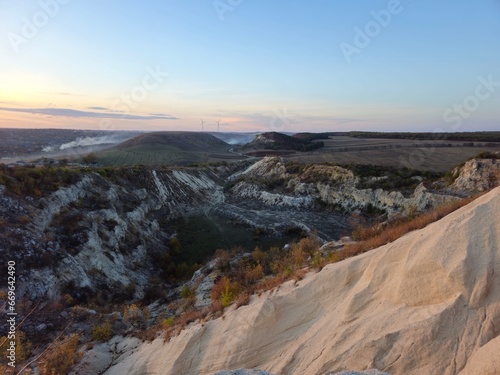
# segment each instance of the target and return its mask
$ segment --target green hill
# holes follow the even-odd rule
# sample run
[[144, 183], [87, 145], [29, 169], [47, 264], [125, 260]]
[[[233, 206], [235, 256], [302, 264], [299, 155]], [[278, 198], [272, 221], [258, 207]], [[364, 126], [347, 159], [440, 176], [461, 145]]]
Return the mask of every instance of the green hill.
[[232, 155], [227, 153], [231, 146], [219, 139], [207, 133], [187, 132], [153, 132], [137, 136], [118, 145], [107, 151], [101, 152], [96, 155], [98, 165], [105, 165], [118, 166], [142, 164], [155, 166], [160, 165], [185, 165], [195, 163], [201, 163], [210, 161], [214, 154], [221, 155], [227, 154], [229, 159]]

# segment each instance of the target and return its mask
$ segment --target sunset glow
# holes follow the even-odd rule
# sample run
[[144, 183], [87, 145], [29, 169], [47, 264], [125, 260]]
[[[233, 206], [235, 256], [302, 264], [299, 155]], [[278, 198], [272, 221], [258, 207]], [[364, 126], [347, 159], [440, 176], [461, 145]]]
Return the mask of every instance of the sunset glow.
[[[4, 1], [0, 3], [0, 127], [43, 128], [170, 130], [201, 130], [201, 120], [205, 121], [209, 130], [216, 130], [219, 119], [222, 131], [342, 131], [346, 130], [401, 131], [457, 131], [498, 130], [500, 95], [499, 1], [493, 0], [472, 1], [447, 0], [436, 3], [404, 0], [347, 2], [339, 1], [203, 1], [184, 0], [139, 2], [117, 2], [41, 0], [37, 1]], [[482, 88], [485, 99], [477, 98], [476, 91], [482, 80], [490, 80], [490, 87]]]

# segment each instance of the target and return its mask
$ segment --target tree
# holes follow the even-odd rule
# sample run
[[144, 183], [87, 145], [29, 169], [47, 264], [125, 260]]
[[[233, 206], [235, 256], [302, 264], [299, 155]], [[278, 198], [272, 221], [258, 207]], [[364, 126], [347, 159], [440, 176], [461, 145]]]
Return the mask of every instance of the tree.
[[97, 160], [97, 156], [93, 153], [91, 153], [83, 157], [82, 161], [87, 164], [91, 164], [96, 162]]

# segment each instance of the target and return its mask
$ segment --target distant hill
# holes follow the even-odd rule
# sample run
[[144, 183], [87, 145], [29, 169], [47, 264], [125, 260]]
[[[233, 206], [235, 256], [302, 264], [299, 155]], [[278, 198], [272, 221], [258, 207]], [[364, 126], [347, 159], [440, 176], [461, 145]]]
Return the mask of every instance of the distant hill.
[[352, 131], [347, 134], [352, 137], [363, 138], [396, 139], [434, 140], [450, 141], [485, 142], [500, 142], [500, 132], [496, 131], [465, 132], [445, 133], [428, 133], [406, 132], [376, 132]]
[[268, 133], [263, 133], [255, 137], [253, 141], [243, 146], [243, 151], [268, 150], [282, 150], [305, 151], [315, 150], [324, 146], [323, 142], [312, 141], [308, 139], [303, 139], [276, 132], [266, 132]]
[[227, 154], [228, 159], [235, 157], [227, 152], [232, 146], [219, 139], [207, 133], [189, 132], [153, 132], [139, 135], [116, 146], [109, 150], [96, 155], [98, 164], [119, 166], [126, 165], [142, 164], [147, 165], [183, 165], [195, 163], [201, 163], [210, 161], [213, 155], [217, 154], [218, 159]]
[[306, 141], [323, 140], [327, 139], [331, 136], [338, 134], [336, 133], [315, 133], [304, 132], [300, 133], [297, 133], [292, 136], [295, 138], [300, 139]]

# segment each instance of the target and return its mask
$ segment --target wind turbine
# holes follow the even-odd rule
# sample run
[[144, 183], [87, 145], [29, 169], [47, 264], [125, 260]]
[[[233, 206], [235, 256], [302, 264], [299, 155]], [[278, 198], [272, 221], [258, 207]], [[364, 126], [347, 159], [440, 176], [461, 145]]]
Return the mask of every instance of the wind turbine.
[[217, 132], [221, 131], [220, 130], [220, 118], [217, 122], [217, 126], [218, 124], [217, 128]]
[[205, 124], [204, 120], [201, 119], [201, 121], [202, 133], [204, 130], [204, 122]]

